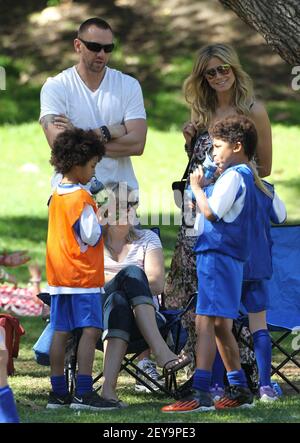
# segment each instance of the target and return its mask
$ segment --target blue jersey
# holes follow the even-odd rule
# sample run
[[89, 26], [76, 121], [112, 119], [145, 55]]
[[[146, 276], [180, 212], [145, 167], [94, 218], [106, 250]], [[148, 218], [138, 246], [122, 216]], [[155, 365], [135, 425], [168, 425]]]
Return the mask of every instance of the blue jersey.
[[[235, 214], [227, 219], [223, 217], [218, 218], [218, 213], [215, 214], [217, 218], [215, 221], [204, 220], [204, 228], [197, 241], [194, 250], [197, 253], [208, 251], [215, 251], [232, 257], [241, 261], [246, 261], [250, 254], [251, 246], [255, 240], [255, 227], [253, 221], [256, 215], [257, 206], [256, 195], [256, 187], [253, 174], [250, 168], [246, 164], [241, 164], [229, 168], [220, 176], [214, 186], [216, 188], [219, 181], [232, 171], [237, 172], [241, 183], [235, 193], [233, 204], [240, 207]], [[214, 194], [214, 189], [212, 189], [212, 199]], [[207, 191], [210, 195], [211, 188]]]
[[[273, 273], [272, 264], [272, 241], [270, 229], [271, 229], [271, 222], [276, 224], [283, 223], [286, 217], [285, 207], [284, 206], [275, 193], [273, 185], [270, 184], [264, 181], [264, 185], [270, 191], [271, 196], [267, 195], [256, 186], [255, 192], [257, 204], [257, 210], [253, 221], [255, 229], [255, 240], [251, 246], [251, 252], [249, 258], [245, 264], [244, 269], [244, 280], [255, 280], [270, 279]], [[274, 199], [276, 200], [276, 204], [274, 206]]]

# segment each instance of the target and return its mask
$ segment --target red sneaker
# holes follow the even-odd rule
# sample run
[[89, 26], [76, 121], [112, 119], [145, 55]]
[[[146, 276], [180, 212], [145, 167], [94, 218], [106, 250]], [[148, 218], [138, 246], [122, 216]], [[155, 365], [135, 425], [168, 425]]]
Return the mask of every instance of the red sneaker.
[[219, 400], [215, 402], [215, 408], [218, 409], [241, 408], [248, 408], [253, 406], [253, 395], [250, 390], [250, 389], [239, 386], [231, 385], [225, 389], [225, 393], [223, 397]]
[[213, 401], [209, 392], [206, 392], [194, 389], [192, 394], [189, 396], [174, 403], [170, 405], [165, 406], [160, 410], [165, 413], [184, 413], [200, 411], [206, 411], [215, 409]]

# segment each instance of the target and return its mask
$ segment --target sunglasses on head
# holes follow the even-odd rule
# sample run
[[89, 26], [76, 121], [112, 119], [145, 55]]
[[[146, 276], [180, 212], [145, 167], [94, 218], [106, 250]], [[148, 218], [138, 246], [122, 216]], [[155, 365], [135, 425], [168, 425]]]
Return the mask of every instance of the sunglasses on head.
[[86, 47], [89, 50], [93, 52], [99, 52], [103, 49], [105, 53], [110, 53], [112, 52], [114, 48], [114, 44], [113, 43], [109, 44], [104, 44], [104, 45], [94, 42], [89, 42], [84, 40], [80, 38], [78, 38]]
[[229, 73], [230, 72], [231, 66], [228, 64], [224, 64], [220, 65], [215, 68], [213, 68], [206, 70], [204, 74], [205, 74], [206, 78], [210, 79], [214, 78], [217, 74], [218, 73], [221, 75], [225, 75]]

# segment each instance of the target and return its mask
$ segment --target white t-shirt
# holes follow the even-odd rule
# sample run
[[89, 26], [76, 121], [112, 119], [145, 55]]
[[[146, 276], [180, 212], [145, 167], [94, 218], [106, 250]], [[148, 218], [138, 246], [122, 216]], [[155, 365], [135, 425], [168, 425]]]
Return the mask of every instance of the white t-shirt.
[[[222, 218], [225, 222], [230, 223], [236, 219], [241, 212], [244, 206], [246, 187], [242, 176], [237, 171], [233, 170], [220, 177], [215, 183], [212, 194], [208, 199], [208, 203], [212, 211], [218, 219]], [[195, 222], [194, 228], [198, 236], [203, 233], [204, 225], [204, 215], [198, 212]], [[240, 193], [238, 197], [237, 199], [238, 193]]]
[[[44, 115], [55, 114], [64, 114], [69, 118], [74, 126], [84, 129], [96, 129], [103, 125], [119, 124], [129, 120], [146, 118], [142, 92], [139, 82], [135, 79], [117, 70], [106, 67], [106, 72], [97, 91], [91, 91], [81, 79], [74, 66], [63, 71], [54, 77], [49, 77], [41, 89], [41, 105], [40, 120]], [[138, 189], [138, 184], [133, 169], [130, 157], [122, 157], [116, 158], [104, 157], [96, 167], [96, 177], [104, 184], [112, 181], [119, 182], [126, 182], [134, 189]]]
[[131, 245], [128, 253], [126, 257], [120, 262], [115, 261], [108, 255], [106, 251], [104, 253], [104, 268], [106, 273], [114, 274], [114, 275], [120, 271], [127, 266], [131, 265], [135, 265], [144, 270], [144, 264], [146, 253], [152, 250], [157, 249], [162, 249], [162, 245], [160, 240], [157, 234], [150, 230], [147, 229], [137, 230], [139, 238], [133, 241]]

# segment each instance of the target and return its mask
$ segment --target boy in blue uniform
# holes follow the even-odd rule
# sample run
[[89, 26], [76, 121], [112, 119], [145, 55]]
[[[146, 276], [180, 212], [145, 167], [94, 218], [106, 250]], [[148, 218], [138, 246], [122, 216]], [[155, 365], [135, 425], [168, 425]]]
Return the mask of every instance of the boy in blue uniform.
[[[210, 133], [213, 139], [213, 158], [221, 174], [214, 186], [211, 195], [208, 199], [202, 188], [207, 185], [201, 166], [190, 175], [191, 186], [201, 213], [198, 232], [199, 237], [195, 247], [197, 258], [198, 296], [196, 310], [196, 329], [197, 333], [196, 354], [196, 369], [193, 382], [193, 391], [192, 395], [173, 404], [162, 408], [162, 412], [189, 412], [223, 408], [248, 407], [253, 404], [253, 396], [247, 385], [246, 376], [240, 365], [238, 345], [232, 333], [233, 319], [237, 318], [240, 304], [244, 263], [248, 259], [255, 234], [253, 221], [257, 210], [254, 175], [248, 164], [254, 156], [257, 142], [257, 134], [254, 124], [244, 116], [232, 116], [217, 122]], [[214, 404], [209, 391], [213, 364], [216, 352], [216, 342], [227, 371], [229, 386], [224, 396]]]
[[252, 246], [250, 256], [244, 267], [244, 280], [242, 290], [242, 305], [248, 313], [250, 330], [253, 336], [254, 350], [258, 367], [259, 379], [259, 394], [260, 400], [265, 402], [277, 400], [277, 396], [272, 386], [271, 379], [271, 369], [272, 349], [270, 336], [267, 328], [266, 317], [266, 310], [268, 307], [268, 281], [272, 275], [272, 253], [271, 255], [272, 242], [270, 230], [270, 221], [276, 224], [283, 223], [286, 219], [286, 211], [285, 206], [276, 193], [272, 185], [263, 181], [263, 189], [256, 188], [256, 194], [258, 206], [256, 217], [254, 221], [256, 230], [255, 241]]

